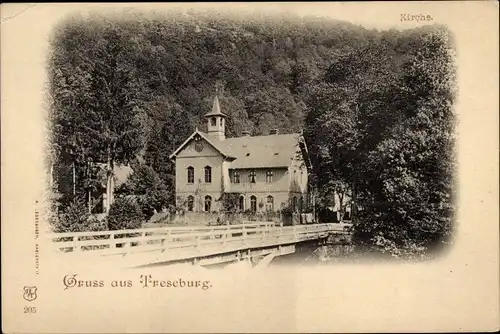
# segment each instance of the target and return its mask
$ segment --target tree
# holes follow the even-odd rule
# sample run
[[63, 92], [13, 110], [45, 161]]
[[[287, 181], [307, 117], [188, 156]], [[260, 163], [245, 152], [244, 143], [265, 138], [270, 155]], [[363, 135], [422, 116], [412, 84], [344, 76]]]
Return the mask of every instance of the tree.
[[146, 164], [152, 167], [158, 174], [170, 192], [175, 191], [175, 167], [174, 162], [170, 160], [170, 156], [189, 136], [194, 130], [194, 123], [184, 109], [178, 103], [165, 103], [161, 108], [163, 116], [163, 121], [154, 126], [150, 138], [146, 147], [145, 158]]
[[[113, 201], [114, 186], [113, 179], [113, 171], [115, 163], [128, 163], [143, 147], [145, 116], [142, 102], [139, 97], [141, 89], [134, 68], [126, 61], [133, 51], [127, 41], [130, 36], [117, 25], [109, 24], [103, 28], [71, 23], [61, 28], [58, 32], [52, 60], [52, 81], [51, 91], [56, 102], [53, 112], [54, 131], [53, 141], [61, 144], [62, 155], [69, 155], [74, 163], [87, 164], [88, 160], [101, 161], [107, 163], [107, 178], [106, 189], [107, 201], [106, 212]], [[75, 50], [69, 49], [82, 39], [85, 48]], [[90, 46], [95, 28], [100, 30], [97, 40]]]
[[162, 209], [167, 208], [169, 204], [173, 201], [173, 192], [169, 191], [167, 187], [156, 171], [152, 167], [147, 165], [138, 164], [134, 166], [134, 171], [127, 180], [117, 191], [117, 194], [124, 196], [134, 196], [139, 204], [146, 219], [148, 219], [153, 215], [154, 211], [160, 212]]
[[141, 227], [144, 217], [140, 206], [137, 202], [133, 197], [121, 197], [116, 200], [111, 206], [109, 214], [107, 217], [108, 225], [110, 230], [116, 230], [137, 229]]
[[55, 233], [77, 232], [100, 231], [108, 230], [105, 221], [100, 221], [90, 215], [85, 204], [84, 198], [80, 197], [75, 197], [59, 216], [57, 219], [52, 220], [52, 227]]
[[456, 165], [454, 155], [454, 119], [453, 108], [455, 85], [454, 54], [448, 30], [439, 27], [422, 35], [422, 45], [406, 65], [401, 94], [404, 94], [407, 103], [404, 112], [407, 117], [391, 129], [387, 136], [377, 147], [370, 156], [371, 188], [380, 190], [370, 194], [371, 203], [367, 208], [362, 230], [356, 237], [363, 243], [375, 240], [382, 249], [388, 248], [391, 253], [401, 255], [402, 250], [410, 249], [422, 252], [438, 247], [447, 241], [451, 233], [454, 210], [453, 202], [455, 195], [454, 191], [453, 176]]
[[[403, 38], [398, 41], [375, 38], [362, 48], [366, 51], [353, 50], [341, 56], [329, 67], [323, 80], [309, 88], [311, 95], [307, 102], [308, 106], [305, 134], [308, 141], [315, 173], [313, 181], [322, 191], [324, 195], [347, 186], [356, 205], [363, 209], [355, 218], [355, 240], [358, 245], [387, 252], [396, 256], [412, 256], [417, 253], [423, 254], [445, 241], [451, 229], [454, 160], [453, 155], [453, 107], [454, 85], [453, 50], [449, 34], [444, 28], [435, 28], [402, 33]], [[410, 49], [407, 44], [419, 45]]]
[[[145, 160], [156, 170], [169, 188], [173, 190], [174, 168], [167, 156], [198, 126], [202, 130], [204, 122], [203, 115], [209, 110], [214, 92], [214, 83], [221, 82], [226, 90], [221, 95], [222, 108], [228, 115], [227, 136], [239, 136], [245, 129], [257, 134], [267, 134], [271, 128], [279, 128], [282, 133], [298, 131], [303, 125], [304, 107], [304, 89], [330, 61], [335, 50], [344, 49], [351, 39], [357, 43], [361, 36], [372, 34], [363, 28], [326, 19], [289, 17], [285, 19], [264, 15], [260, 18], [239, 19], [200, 12], [188, 16], [173, 14], [168, 18], [140, 14], [124, 15], [120, 21], [93, 14], [90, 18], [76, 17], [61, 24], [51, 40], [52, 49], [49, 69], [53, 104], [53, 144], [58, 146], [59, 154], [55, 165], [60, 172], [58, 183], [67, 203], [74, 196], [91, 190], [89, 161], [108, 163], [107, 193], [111, 203], [113, 190], [111, 165], [123, 162], [136, 155], [145, 156]], [[335, 45], [332, 40], [346, 42]], [[68, 166], [68, 176], [63, 175]], [[151, 130], [144, 131], [141, 126]]]
[[274, 127], [282, 133], [298, 132], [303, 126], [313, 166], [312, 187], [320, 192], [319, 204], [325, 206], [324, 199], [333, 193], [349, 195], [362, 212], [355, 216], [356, 242], [381, 249], [389, 244], [395, 250], [414, 247], [426, 247], [448, 233], [451, 222], [453, 190], [450, 180], [455, 166], [451, 154], [453, 139], [453, 70], [450, 36], [443, 28], [430, 27], [400, 31], [372, 31], [343, 22], [319, 18], [273, 17], [264, 13], [261, 17], [232, 18], [208, 13], [192, 13], [164, 18], [139, 14], [116, 21], [102, 18], [78, 19], [62, 25], [53, 38], [50, 68], [52, 107], [51, 120], [59, 188], [67, 194], [63, 197], [66, 205], [83, 190], [89, 191], [95, 178], [89, 167], [89, 161], [108, 163], [107, 187], [108, 197], [112, 200], [113, 187], [111, 174], [115, 163], [124, 163], [136, 157], [154, 170], [161, 182], [150, 171], [140, 174], [143, 179], [134, 186], [140, 196], [146, 196], [148, 187], [159, 190], [150, 195], [147, 203], [158, 209], [175, 188], [175, 167], [169, 156], [197, 128], [204, 130], [204, 115], [211, 107], [215, 83], [221, 83], [220, 100], [222, 109], [227, 115], [227, 136], [240, 136], [245, 129], [264, 136]]

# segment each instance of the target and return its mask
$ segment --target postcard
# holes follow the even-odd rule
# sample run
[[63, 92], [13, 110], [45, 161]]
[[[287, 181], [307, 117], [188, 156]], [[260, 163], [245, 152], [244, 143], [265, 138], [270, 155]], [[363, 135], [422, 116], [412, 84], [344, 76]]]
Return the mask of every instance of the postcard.
[[332, 332], [336, 333], [490, 331], [499, 330], [499, 132], [498, 3], [490, 1], [439, 2], [185, 3], [1, 4], [2, 328], [5, 333]]

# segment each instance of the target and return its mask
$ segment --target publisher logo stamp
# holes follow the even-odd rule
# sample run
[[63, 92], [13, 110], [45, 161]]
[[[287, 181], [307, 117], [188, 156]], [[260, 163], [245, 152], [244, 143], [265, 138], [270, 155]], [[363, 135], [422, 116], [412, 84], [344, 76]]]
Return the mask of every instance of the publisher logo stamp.
[[37, 297], [37, 287], [35, 286], [25, 286], [24, 289], [23, 298], [28, 301], [32, 301], [36, 299]]

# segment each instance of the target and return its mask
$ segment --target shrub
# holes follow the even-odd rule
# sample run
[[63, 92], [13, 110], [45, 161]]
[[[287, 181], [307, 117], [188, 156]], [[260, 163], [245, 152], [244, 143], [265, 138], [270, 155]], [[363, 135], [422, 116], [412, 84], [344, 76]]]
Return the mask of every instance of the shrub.
[[171, 201], [171, 194], [168, 190], [159, 188], [147, 193], [146, 197], [150, 207], [154, 209], [158, 212], [162, 211], [165, 207], [166, 208]]
[[86, 231], [92, 232], [107, 231], [108, 229], [108, 225], [106, 219], [100, 220], [93, 216], [90, 216], [88, 220], [87, 221], [87, 227]]
[[54, 232], [58, 233], [71, 232], [78, 232], [91, 231], [90, 227], [93, 223], [90, 218], [90, 215], [84, 199], [79, 197], [75, 197], [69, 204], [62, 213], [53, 221], [53, 225]]
[[291, 216], [293, 214], [294, 210], [289, 206], [286, 206], [281, 209], [281, 214], [287, 216]]
[[136, 229], [141, 227], [142, 221], [144, 220], [144, 216], [141, 207], [134, 198], [128, 197], [123, 197], [117, 199], [111, 206], [107, 219], [109, 228], [111, 230]]
[[146, 219], [149, 219], [154, 213], [154, 211], [159, 212], [166, 208], [173, 199], [171, 193], [153, 168], [146, 165], [138, 165], [134, 167], [134, 171], [124, 184], [117, 190], [117, 194], [138, 196], [138, 202]]
[[231, 212], [235, 212], [239, 211], [239, 203], [240, 193], [223, 193], [220, 199], [222, 203], [222, 210], [224, 211]]

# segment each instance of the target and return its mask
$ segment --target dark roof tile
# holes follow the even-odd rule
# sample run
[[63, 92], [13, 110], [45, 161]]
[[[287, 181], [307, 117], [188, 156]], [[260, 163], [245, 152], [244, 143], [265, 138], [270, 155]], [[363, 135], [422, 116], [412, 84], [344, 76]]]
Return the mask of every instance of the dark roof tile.
[[289, 166], [298, 149], [298, 142], [299, 134], [293, 134], [270, 135], [262, 136], [247, 136], [225, 139], [222, 143], [229, 148], [236, 160], [231, 163], [230, 168], [252, 168], [275, 167], [285, 167]]

